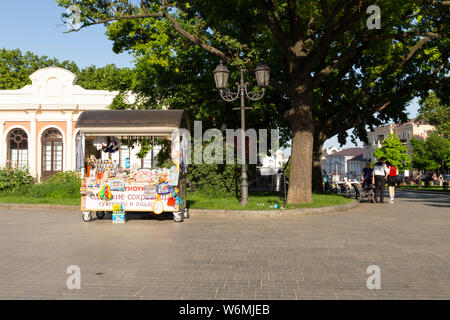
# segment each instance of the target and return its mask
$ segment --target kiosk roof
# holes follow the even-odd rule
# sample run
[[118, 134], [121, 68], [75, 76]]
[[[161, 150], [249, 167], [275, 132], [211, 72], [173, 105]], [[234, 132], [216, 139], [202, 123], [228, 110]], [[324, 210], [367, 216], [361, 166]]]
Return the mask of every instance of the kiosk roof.
[[179, 128], [184, 128], [184, 124], [183, 120], [184, 110], [103, 110], [101, 111], [84, 111], [80, 116], [76, 124], [76, 128], [80, 128], [80, 132], [86, 136], [110, 136], [123, 137], [156, 136], [169, 135]]

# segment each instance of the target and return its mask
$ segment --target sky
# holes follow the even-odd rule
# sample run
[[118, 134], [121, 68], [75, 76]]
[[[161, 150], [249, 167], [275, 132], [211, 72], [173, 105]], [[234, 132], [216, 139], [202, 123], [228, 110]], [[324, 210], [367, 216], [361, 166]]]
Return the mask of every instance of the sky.
[[[67, 28], [60, 19], [64, 9], [58, 7], [55, 0], [0, 0], [1, 7], [0, 16], [0, 48], [13, 49], [19, 48], [22, 52], [30, 51], [40, 56], [45, 55], [52, 58], [56, 56], [60, 61], [67, 60], [73, 61], [81, 68], [93, 65], [99, 67], [113, 63], [120, 67], [133, 67], [133, 57], [127, 53], [115, 54], [112, 50], [113, 43], [105, 36], [105, 29], [103, 25], [92, 26], [81, 31], [64, 34]], [[408, 108], [409, 117], [416, 117], [419, 106], [416, 100]], [[339, 146], [336, 136], [326, 141], [323, 147]], [[355, 146], [349, 141], [343, 148]]]
[[39, 55], [44, 55], [61, 60], [73, 60], [80, 68], [92, 65], [100, 67], [112, 63], [120, 67], [133, 67], [133, 57], [127, 54], [115, 54], [112, 50], [112, 42], [105, 36], [105, 29], [104, 25], [93, 26], [77, 32], [62, 34], [68, 29], [61, 20], [61, 14], [66, 11], [56, 5], [56, 0], [0, 0], [0, 48], [13, 49], [19, 48], [22, 52], [30, 51]]

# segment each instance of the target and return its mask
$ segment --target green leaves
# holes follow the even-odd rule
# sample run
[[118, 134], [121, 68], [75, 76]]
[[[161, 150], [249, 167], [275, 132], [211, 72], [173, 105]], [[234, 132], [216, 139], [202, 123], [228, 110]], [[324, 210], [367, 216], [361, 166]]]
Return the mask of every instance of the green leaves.
[[450, 140], [447, 139], [441, 136], [436, 132], [433, 132], [426, 140], [418, 139], [411, 139], [410, 142], [413, 148], [412, 155], [413, 159], [412, 164], [414, 168], [421, 170], [430, 170], [439, 169], [444, 170], [450, 166]]
[[400, 140], [396, 135], [390, 133], [388, 138], [382, 142], [382, 147], [376, 149], [374, 153], [374, 157], [378, 158], [385, 157], [387, 161], [396, 166], [399, 170], [401, 172], [408, 168], [411, 162], [411, 158], [408, 154], [408, 149]]
[[5, 47], [0, 50], [0, 89], [18, 89], [22, 88], [26, 85], [31, 83], [29, 77], [33, 72], [45, 67], [56, 66], [64, 68], [76, 74], [80, 71], [79, 70], [75, 63], [70, 61], [64, 61], [60, 62], [59, 60], [54, 58], [52, 59], [46, 56], [38, 56], [30, 52], [23, 54], [19, 49], [11, 50], [7, 50]]
[[33, 178], [30, 174], [28, 169], [24, 169], [12, 167], [6, 167], [4, 168], [0, 168], [0, 192], [15, 192], [28, 190], [33, 182]]
[[438, 98], [435, 92], [430, 92], [427, 98], [421, 100], [421, 107], [417, 119], [421, 119], [430, 124], [436, 127], [439, 134], [446, 138], [450, 138], [450, 105], [448, 105], [441, 103], [441, 99]]

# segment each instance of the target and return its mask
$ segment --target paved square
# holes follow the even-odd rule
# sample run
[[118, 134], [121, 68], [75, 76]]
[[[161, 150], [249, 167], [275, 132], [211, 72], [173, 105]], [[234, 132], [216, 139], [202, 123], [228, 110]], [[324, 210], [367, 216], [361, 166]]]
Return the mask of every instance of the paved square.
[[[124, 225], [113, 225], [108, 214], [104, 220], [83, 223], [79, 212], [0, 210], [0, 299], [352, 299], [450, 299], [450, 199], [449, 195], [422, 194], [400, 191], [395, 204], [363, 204], [348, 212], [316, 216], [294, 217], [193, 217], [182, 223], [175, 223], [171, 220], [142, 219], [137, 216]], [[81, 269], [81, 290], [68, 290], [66, 268], [71, 265], [78, 265]], [[365, 272], [370, 264], [381, 267], [381, 290], [368, 290], [366, 284], [369, 275]]]

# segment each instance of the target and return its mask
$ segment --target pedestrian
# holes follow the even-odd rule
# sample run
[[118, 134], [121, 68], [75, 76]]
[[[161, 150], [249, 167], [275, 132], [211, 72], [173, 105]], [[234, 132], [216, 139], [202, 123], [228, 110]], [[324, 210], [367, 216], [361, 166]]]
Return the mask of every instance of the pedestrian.
[[386, 162], [387, 167], [389, 172], [388, 175], [388, 183], [390, 199], [389, 203], [392, 204], [394, 203], [395, 191], [395, 186], [397, 182], [398, 170], [396, 166], [391, 164], [390, 162]]
[[327, 192], [331, 191], [330, 182], [329, 176], [325, 170], [323, 170], [323, 180], [325, 191], [326, 192]]
[[362, 188], [369, 188], [372, 183], [372, 178], [373, 170], [371, 167], [371, 163], [369, 162], [367, 162], [365, 168], [363, 168], [361, 175], [361, 180], [363, 181]]
[[381, 157], [377, 163], [376, 162], [373, 168], [372, 181], [372, 182], [375, 186], [375, 202], [378, 203], [378, 197], [377, 199], [378, 193], [380, 196], [380, 203], [384, 203], [384, 194], [386, 179], [389, 173], [386, 166], [385, 161], [386, 161], [385, 157]]
[[440, 174], [439, 177], [439, 186], [442, 187], [443, 185], [443, 183], [444, 179], [442, 174]]
[[433, 182], [433, 185], [437, 185], [438, 179], [436, 173], [434, 173], [432, 178]]

